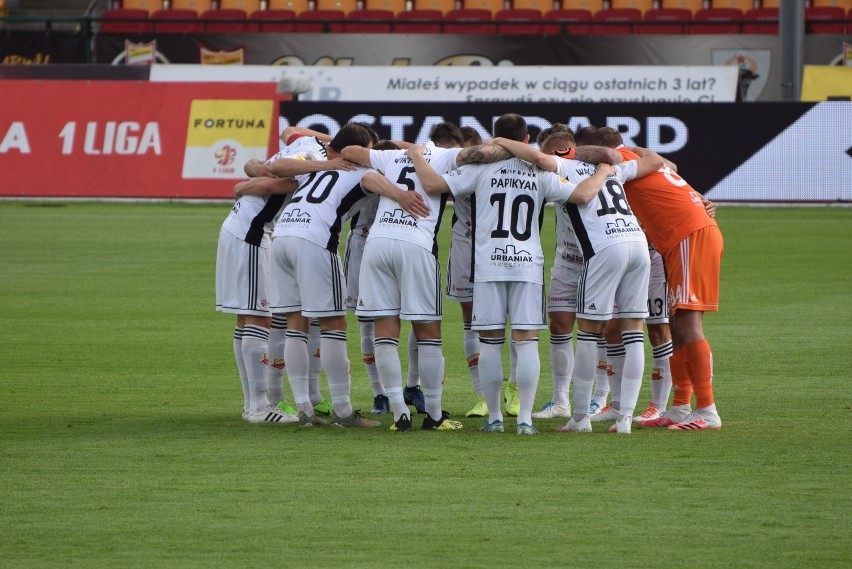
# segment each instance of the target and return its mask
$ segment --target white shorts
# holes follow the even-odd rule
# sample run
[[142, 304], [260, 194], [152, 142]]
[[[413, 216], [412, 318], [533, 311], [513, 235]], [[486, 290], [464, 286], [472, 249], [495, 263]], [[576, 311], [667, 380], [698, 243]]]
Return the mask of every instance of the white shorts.
[[473, 283], [470, 279], [472, 255], [471, 245], [471, 239], [463, 239], [452, 236], [449, 252], [446, 293], [449, 300], [461, 302], [472, 302], [473, 296]]
[[216, 263], [216, 310], [220, 312], [256, 316], [271, 316], [268, 280], [270, 261], [270, 249], [249, 244], [222, 228], [219, 235]]
[[543, 285], [534, 283], [510, 281], [498, 281], [494, 282], [474, 282], [473, 308], [471, 330], [486, 330], [505, 329], [508, 315], [508, 320], [512, 329], [519, 330], [537, 330], [546, 328], [544, 293]]
[[439, 321], [442, 316], [441, 272], [437, 259], [431, 252], [413, 243], [389, 238], [373, 238], [368, 241], [364, 250], [360, 278], [361, 284], [356, 313], [359, 318], [379, 318], [399, 315], [400, 319], [414, 321]]
[[669, 312], [667, 298], [667, 284], [665, 270], [662, 256], [654, 249], [649, 250], [651, 266], [649, 279], [648, 298], [648, 308], [649, 316], [645, 319], [646, 324], [667, 324], [669, 321]]
[[347, 239], [343, 268], [346, 281], [346, 291], [345, 306], [348, 311], [355, 311], [359, 292], [359, 284], [360, 280], [359, 276], [364, 248], [366, 241], [366, 237], [359, 232], [351, 231]]
[[551, 270], [551, 274], [548, 297], [548, 312], [567, 312], [576, 313], [577, 309], [577, 293], [579, 280], [582, 269], [582, 265], [554, 265]]
[[[646, 318], [648, 314], [647, 305], [650, 262], [646, 242], [622, 242], [607, 247], [586, 261], [580, 277], [578, 292], [578, 317], [589, 320], [608, 320], [612, 318]], [[618, 312], [614, 311], [617, 304]]]
[[345, 315], [344, 297], [346, 284], [338, 255], [314, 243], [298, 237], [285, 236], [273, 238], [272, 248], [271, 293], [271, 309], [275, 314], [299, 312], [306, 317], [324, 317]]

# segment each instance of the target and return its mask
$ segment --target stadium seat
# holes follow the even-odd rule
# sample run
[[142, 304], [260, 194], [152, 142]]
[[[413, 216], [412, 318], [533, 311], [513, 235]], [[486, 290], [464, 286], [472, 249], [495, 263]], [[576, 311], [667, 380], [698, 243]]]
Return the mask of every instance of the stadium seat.
[[[249, 29], [247, 23], [245, 22], [246, 14], [243, 10], [235, 9], [214, 9], [204, 11], [199, 18], [203, 31], [207, 33], [220, 33], [224, 34], [235, 33], [246, 33]], [[255, 32], [255, 29], [250, 30]]]
[[218, 0], [218, 9], [232, 9], [241, 10], [247, 14], [257, 11], [261, 9], [261, 4], [260, 0]]
[[421, 9], [407, 11], [397, 14], [393, 28], [394, 33], [442, 33], [442, 26], [443, 14], [440, 10]]
[[659, 24], [647, 24], [642, 27], [641, 34], [685, 34], [690, 32], [690, 22], [692, 19], [692, 12], [687, 9], [677, 9], [673, 8], [667, 9], [662, 8], [660, 9], [652, 9], [645, 13], [643, 19], [644, 22], [659, 22]]
[[843, 22], [845, 15], [843, 9], [838, 7], [810, 7], [805, 10], [806, 31], [809, 33], [822, 34], [843, 34], [845, 26]]
[[744, 13], [755, 7], [755, 0], [711, 0], [708, 7], [711, 9], [738, 9]]
[[461, 8], [468, 10], [475, 10], [479, 9], [491, 11], [492, 16], [498, 12], [506, 8], [506, 4], [504, 0], [461, 0]]
[[760, 0], [760, 7], [763, 8], [779, 8], [780, 6], [780, 0]]
[[639, 26], [634, 26], [630, 23], [642, 21], [642, 14], [638, 9], [630, 8], [624, 8], [622, 9], [614, 9], [602, 10], [594, 14], [592, 18], [592, 22], [605, 22], [602, 24], [596, 25], [592, 25], [589, 33], [592, 35], [609, 35], [630, 34], [638, 31]]
[[495, 33], [495, 26], [491, 23], [492, 19], [492, 15], [490, 11], [485, 9], [456, 9], [444, 14], [444, 32], [458, 34], [476, 34], [478, 35]]
[[456, 8], [455, 7], [455, 0], [413, 0], [412, 10], [439, 10], [443, 15]]
[[742, 11], [735, 9], [701, 9], [693, 15], [693, 19], [692, 34], [736, 34], [741, 32], [741, 26], [740, 22], [744, 19]]
[[154, 33], [196, 33], [202, 30], [200, 25], [197, 21], [198, 15], [194, 10], [168, 9], [170, 10], [159, 10], [153, 13], [150, 17], [152, 21], [152, 25]]
[[543, 14], [555, 8], [556, 3], [552, 0], [512, 0], [511, 4], [513, 9], [528, 9], [537, 10]]
[[654, 8], [654, 0], [611, 0], [609, 8], [612, 9], [638, 9], [643, 14]]
[[496, 12], [494, 20], [498, 22], [524, 22], [515, 24], [498, 24], [497, 29], [497, 33], [507, 35], [533, 35], [542, 33], [542, 28], [541, 23], [542, 15], [540, 11], [533, 9], [507, 9]]
[[365, 10], [389, 10], [395, 14], [406, 11], [407, 0], [366, 0], [364, 7]]
[[336, 10], [341, 11], [345, 14], [358, 9], [357, 0], [315, 0], [315, 10]]
[[170, 10], [188, 10], [195, 11], [197, 16], [208, 10], [213, 9], [213, 5], [212, 0], [171, 0], [170, 5]]
[[544, 14], [543, 19], [544, 22], [553, 22], [553, 24], [544, 23], [542, 27], [543, 33], [547, 34], [556, 35], [564, 33], [571, 35], [588, 35], [591, 27], [589, 23], [592, 18], [592, 14], [588, 10], [582, 9], [554, 9]]
[[309, 9], [309, 5], [308, 0], [268, 0], [267, 10], [289, 10], [298, 14]]
[[163, 4], [162, 0], [123, 0], [120, 4], [122, 9], [126, 10], [131, 9], [144, 10], [149, 15], [159, 10], [163, 9]]
[[286, 33], [295, 31], [295, 24], [296, 14], [293, 10], [273, 9], [261, 10], [255, 11], [250, 14], [249, 19], [263, 20], [257, 24], [257, 31], [264, 33]]
[[852, 10], [852, 0], [811, 0], [811, 7], [839, 7], [847, 11]]
[[742, 32], [748, 34], [778, 34], [779, 26], [779, 8], [757, 8], [747, 11], [744, 16], [745, 22], [743, 25]]
[[142, 34], [151, 32], [151, 25], [148, 19], [148, 11], [139, 9], [110, 9], [104, 11], [101, 15], [100, 28], [100, 32], [104, 33], [125, 34]]
[[297, 14], [295, 32], [300, 33], [322, 33], [327, 31], [333, 33], [338, 33], [342, 31], [343, 21], [346, 18], [342, 10], [309, 10]]
[[587, 10], [593, 14], [605, 8], [604, 0], [562, 0], [560, 7], [561, 10]]
[[660, 5], [660, 9], [688, 9], [693, 15], [698, 11], [704, 8], [703, 0], [661, 0]]
[[394, 13], [389, 10], [380, 10], [376, 9], [370, 10], [369, 9], [351, 11], [346, 17], [347, 21], [344, 25], [342, 31], [345, 33], [390, 33], [392, 28], [392, 22], [394, 18]]

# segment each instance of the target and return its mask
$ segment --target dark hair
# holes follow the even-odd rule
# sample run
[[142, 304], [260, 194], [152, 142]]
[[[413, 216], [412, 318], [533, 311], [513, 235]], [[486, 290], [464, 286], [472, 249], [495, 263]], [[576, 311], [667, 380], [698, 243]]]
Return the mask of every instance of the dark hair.
[[527, 124], [524, 118], [520, 115], [513, 113], [509, 113], [503, 115], [496, 120], [494, 126], [494, 136], [506, 138], [517, 141], [523, 141], [528, 132], [527, 128]]
[[437, 146], [449, 146], [451, 147], [462, 146], [464, 141], [461, 130], [455, 124], [448, 122], [442, 122], [434, 126], [430, 133], [430, 138]]
[[573, 130], [564, 123], [554, 123], [549, 127], [541, 130], [538, 135], [536, 141], [539, 147], [543, 146], [547, 138], [556, 134], [567, 133], [571, 135], [573, 142]]
[[377, 150], [400, 150], [399, 146], [396, 145], [392, 140], [382, 139], [377, 142], [373, 145], [372, 149]]
[[339, 153], [344, 148], [351, 145], [369, 148], [373, 142], [370, 132], [362, 125], [354, 123], [350, 123], [343, 126], [334, 137], [331, 141], [328, 146]]
[[588, 126], [580, 129], [575, 133], [575, 141], [578, 146], [593, 145], [601, 146], [603, 143], [603, 137], [596, 127], [592, 126]]
[[602, 127], [597, 130], [601, 134], [602, 140], [602, 145], [611, 148], [616, 148], [619, 146], [623, 145], [623, 139], [619, 130], [609, 127]]
[[482, 139], [479, 133], [475, 128], [468, 126], [459, 128], [463, 138], [462, 146], [474, 146], [482, 144]]
[[368, 123], [362, 122], [357, 122], [353, 121], [353, 122], [349, 124], [355, 124], [364, 127], [369, 133], [373, 144], [376, 144], [380, 139], [378, 134]]

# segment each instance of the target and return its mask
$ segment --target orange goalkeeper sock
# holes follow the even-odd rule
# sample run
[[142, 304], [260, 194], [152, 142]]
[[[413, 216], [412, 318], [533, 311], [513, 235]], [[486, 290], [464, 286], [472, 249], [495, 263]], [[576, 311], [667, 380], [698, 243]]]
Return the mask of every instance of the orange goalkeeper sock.
[[696, 408], [706, 408], [714, 404], [713, 388], [712, 384], [713, 376], [713, 366], [712, 355], [709, 344], [705, 338], [688, 344], [683, 347], [686, 355], [686, 365], [696, 396]]
[[690, 405], [693, 387], [689, 372], [686, 363], [686, 350], [682, 347], [673, 351], [669, 361], [673, 386], [674, 396], [672, 406]]

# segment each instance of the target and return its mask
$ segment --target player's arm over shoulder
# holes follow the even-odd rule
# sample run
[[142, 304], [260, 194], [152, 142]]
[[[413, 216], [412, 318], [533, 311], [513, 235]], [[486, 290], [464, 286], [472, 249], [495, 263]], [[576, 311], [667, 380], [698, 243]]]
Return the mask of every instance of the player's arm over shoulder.
[[611, 164], [605, 163], [601, 163], [597, 165], [595, 174], [592, 175], [578, 183], [572, 194], [568, 197], [567, 201], [574, 204], [584, 204], [590, 201], [597, 195], [607, 178], [615, 173], [615, 169]]
[[629, 149], [639, 156], [639, 158], [636, 162], [637, 171], [636, 176], [638, 178], [645, 176], [662, 168], [666, 165], [664, 159], [658, 154], [652, 150], [645, 148], [636, 147]]
[[422, 154], [422, 145], [416, 145], [405, 152], [410, 157], [415, 168], [416, 174], [424, 189], [428, 193], [446, 193], [450, 191], [449, 186], [444, 178], [435, 171]]
[[234, 190], [234, 199], [238, 199], [245, 195], [267, 196], [274, 194], [282, 194], [291, 193], [298, 189], [299, 184], [295, 180], [288, 178], [283, 178], [267, 177], [261, 176], [242, 181], [235, 185]]

